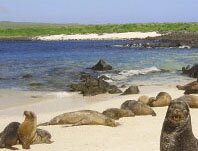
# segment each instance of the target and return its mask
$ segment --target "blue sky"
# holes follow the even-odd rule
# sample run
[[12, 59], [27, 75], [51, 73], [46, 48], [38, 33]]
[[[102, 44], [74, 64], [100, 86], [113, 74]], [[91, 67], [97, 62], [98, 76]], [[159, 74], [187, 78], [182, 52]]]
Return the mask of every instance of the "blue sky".
[[198, 0], [0, 0], [0, 21], [6, 21], [29, 22], [66, 23], [96, 24], [107, 23], [123, 23], [146, 22], [198, 22], [198, 10], [197, 8], [198, 4]]

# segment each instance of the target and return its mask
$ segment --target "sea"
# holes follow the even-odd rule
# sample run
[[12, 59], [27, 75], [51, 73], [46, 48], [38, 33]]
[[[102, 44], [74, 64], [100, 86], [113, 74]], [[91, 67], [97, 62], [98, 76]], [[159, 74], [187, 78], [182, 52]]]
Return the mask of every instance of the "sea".
[[[80, 76], [83, 74], [90, 74], [97, 77], [104, 75], [110, 78], [109, 82], [118, 86], [119, 87], [123, 86], [136, 85], [146, 86], [153, 85], [174, 85], [182, 83], [186, 81], [192, 80], [192, 78], [183, 75], [181, 71], [182, 67], [195, 64], [198, 60], [198, 49], [161, 48], [127, 48], [121, 46], [131, 42], [126, 40], [106, 41], [90, 41], [84, 40], [86, 41], [0, 41], [0, 89], [6, 89], [36, 91], [51, 91], [55, 92], [64, 91], [70, 91], [70, 84], [79, 82]], [[103, 59], [107, 63], [113, 66], [113, 70], [102, 72], [93, 71], [89, 68], [97, 63], [99, 59]]]

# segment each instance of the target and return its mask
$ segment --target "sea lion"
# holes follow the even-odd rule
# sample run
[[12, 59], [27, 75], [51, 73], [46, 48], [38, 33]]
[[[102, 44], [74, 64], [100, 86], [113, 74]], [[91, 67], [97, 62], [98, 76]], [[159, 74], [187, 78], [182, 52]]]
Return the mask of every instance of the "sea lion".
[[192, 131], [191, 120], [191, 118], [189, 108], [186, 102], [181, 98], [174, 100], [170, 103], [166, 114], [161, 133], [160, 144], [160, 151], [198, 151], [198, 141], [195, 137]]
[[136, 115], [130, 110], [121, 109], [115, 108], [112, 108], [108, 109], [102, 112], [104, 113], [101, 113], [108, 117], [113, 119], [117, 120], [123, 117], [132, 117]]
[[72, 126], [87, 125], [102, 125], [114, 127], [116, 126], [116, 124], [114, 120], [104, 115], [103, 114], [96, 111], [88, 110], [79, 110], [81, 111], [70, 112], [59, 115], [55, 117], [48, 122], [41, 124], [37, 125], [39, 126], [54, 125], [72, 124]]
[[36, 114], [30, 111], [24, 111], [25, 119], [23, 123], [19, 126], [18, 133], [19, 138], [22, 144], [23, 149], [30, 149], [30, 145], [31, 145], [36, 136], [37, 123], [37, 119]]
[[51, 139], [51, 135], [48, 131], [40, 129], [37, 129], [37, 119], [36, 114], [30, 111], [24, 111], [25, 119], [23, 123], [19, 126], [18, 131], [18, 135], [22, 145], [23, 149], [30, 149], [30, 145], [33, 144], [52, 143]]
[[53, 143], [53, 141], [51, 141], [51, 135], [48, 131], [41, 129], [37, 128], [36, 131], [36, 136], [32, 143], [33, 144], [40, 144], [44, 143], [49, 144]]
[[172, 99], [170, 95], [166, 92], [159, 92], [161, 93], [157, 93], [159, 94], [157, 95], [155, 100], [152, 101], [154, 102], [150, 102], [149, 105], [152, 107], [159, 107], [168, 106], [169, 104]]
[[190, 108], [198, 108], [198, 96], [192, 95], [185, 95], [181, 97], [179, 97], [186, 101]]
[[198, 81], [194, 81], [194, 82], [189, 83], [183, 86], [179, 85], [175, 86], [180, 90], [185, 90], [184, 94], [194, 94], [198, 93]]
[[18, 134], [17, 134], [20, 123], [18, 122], [12, 122], [6, 126], [4, 130], [0, 133], [0, 148], [3, 148], [16, 149], [11, 146], [18, 144], [19, 143]]
[[138, 101], [142, 102], [147, 105], [149, 105], [150, 101], [151, 102], [150, 98], [152, 98], [146, 95], [143, 95], [139, 97], [138, 100]]
[[149, 97], [149, 101], [148, 101], [147, 105], [152, 107], [152, 101], [153, 103], [156, 99], [156, 97]]
[[156, 114], [153, 109], [149, 106], [141, 102], [140, 102], [133, 100], [128, 100], [126, 101], [121, 105], [121, 109], [125, 109], [130, 110], [136, 115], [149, 115], [156, 116]]

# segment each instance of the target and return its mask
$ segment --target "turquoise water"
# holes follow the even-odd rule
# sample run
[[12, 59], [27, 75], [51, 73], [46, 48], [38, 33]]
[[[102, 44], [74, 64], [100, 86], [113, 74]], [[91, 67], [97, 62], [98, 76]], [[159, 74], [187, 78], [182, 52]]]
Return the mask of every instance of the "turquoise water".
[[[111, 47], [114, 45], [119, 45], [128, 43], [128, 41], [51, 41], [47, 42], [37, 41], [19, 42], [12, 41], [8, 42], [0, 42], [0, 88], [5, 89], [10, 88], [14, 89], [48, 91], [59, 91], [68, 90], [68, 85], [74, 82], [78, 81], [81, 73], [89, 73], [98, 76], [103, 74], [112, 78], [111, 82], [119, 86], [123, 84], [128, 85], [133, 84], [144, 85], [157, 84], [155, 85], [174, 83], [178, 83], [189, 79], [188, 77], [181, 75], [181, 68], [189, 64], [197, 63], [198, 57], [198, 49], [145, 49], [125, 48]], [[94, 72], [86, 68], [93, 66], [102, 57], [105, 61], [113, 66], [113, 71], [107, 72]], [[29, 86], [30, 83], [40, 83], [43, 84], [35, 88], [36, 87]], [[31, 74], [33, 76], [27, 79], [21, 78], [27, 74]]]

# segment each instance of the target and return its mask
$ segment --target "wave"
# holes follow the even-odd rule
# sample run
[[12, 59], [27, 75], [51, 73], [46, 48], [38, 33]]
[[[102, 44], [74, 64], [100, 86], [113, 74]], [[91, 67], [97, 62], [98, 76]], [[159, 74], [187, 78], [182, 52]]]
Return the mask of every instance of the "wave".
[[56, 98], [63, 98], [72, 96], [74, 93], [70, 92], [55, 92], [53, 93]]
[[124, 70], [119, 72], [115, 74], [116, 73], [103, 74], [113, 80], [122, 80], [127, 78], [131, 76], [138, 75], [144, 75], [157, 72], [161, 72], [163, 70], [158, 69], [158, 68], [154, 66], [152, 67], [147, 68], [136, 70]]

